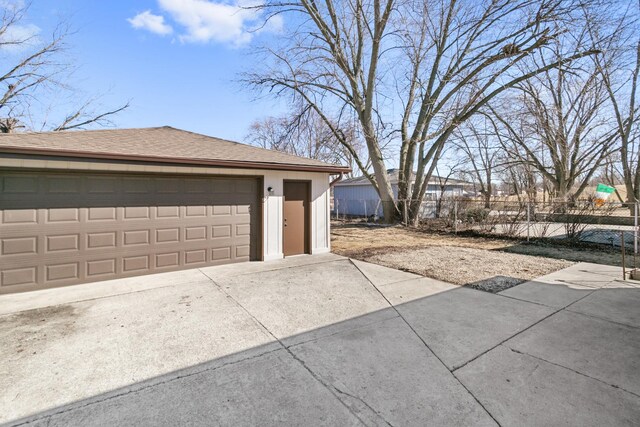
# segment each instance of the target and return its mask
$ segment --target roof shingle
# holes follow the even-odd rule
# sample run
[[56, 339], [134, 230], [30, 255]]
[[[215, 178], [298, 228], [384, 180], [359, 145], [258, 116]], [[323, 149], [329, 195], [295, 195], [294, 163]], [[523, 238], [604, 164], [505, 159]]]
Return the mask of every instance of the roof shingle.
[[334, 165], [316, 160], [221, 139], [165, 126], [165, 127], [130, 129], [113, 129], [82, 131], [13, 133], [0, 135], [0, 152], [73, 157], [130, 160], [152, 162], [186, 163], [190, 164], [289, 170], [303, 170], [323, 172], [349, 172], [349, 167]]

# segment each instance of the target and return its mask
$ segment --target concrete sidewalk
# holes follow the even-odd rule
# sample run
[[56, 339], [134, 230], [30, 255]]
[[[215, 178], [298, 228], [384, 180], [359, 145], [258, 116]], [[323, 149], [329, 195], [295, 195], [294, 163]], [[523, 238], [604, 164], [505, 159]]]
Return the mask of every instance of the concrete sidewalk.
[[34, 425], [138, 425], [177, 424], [200, 425], [637, 425], [640, 418], [640, 286], [617, 281], [621, 271], [613, 267], [583, 263], [493, 295], [330, 254], [292, 258], [275, 262], [223, 266], [0, 297], [0, 421]]

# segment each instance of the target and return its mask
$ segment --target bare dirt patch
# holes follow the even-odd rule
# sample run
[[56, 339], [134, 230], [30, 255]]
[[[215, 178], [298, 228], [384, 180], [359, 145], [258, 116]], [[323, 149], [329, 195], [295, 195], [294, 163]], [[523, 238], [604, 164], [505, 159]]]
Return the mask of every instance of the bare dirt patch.
[[335, 222], [332, 226], [332, 250], [338, 254], [422, 275], [451, 283], [463, 285], [491, 292], [498, 292], [523, 282], [567, 267], [576, 262], [589, 262], [613, 265], [621, 265], [620, 254], [614, 251], [547, 244], [528, 244], [519, 240], [447, 234], [395, 226], [385, 227]]

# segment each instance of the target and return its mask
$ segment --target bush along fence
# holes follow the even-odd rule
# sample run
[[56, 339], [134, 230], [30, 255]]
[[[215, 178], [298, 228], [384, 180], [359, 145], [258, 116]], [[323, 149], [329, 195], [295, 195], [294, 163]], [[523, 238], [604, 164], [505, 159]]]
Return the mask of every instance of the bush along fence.
[[[425, 201], [421, 204], [419, 225], [424, 228], [455, 233], [470, 232], [486, 235], [496, 235], [529, 240], [534, 239], [552, 239], [578, 243], [589, 243], [620, 248], [624, 239], [628, 252], [638, 253], [638, 225], [639, 205], [611, 202], [599, 203], [594, 199], [587, 199], [568, 202], [541, 202], [500, 200], [484, 201], [467, 199], [441, 198], [443, 199]], [[354, 220], [362, 222], [379, 222], [382, 215], [380, 200], [346, 200], [334, 199], [332, 206], [332, 218], [340, 220]], [[406, 212], [401, 212], [399, 216], [407, 223]]]

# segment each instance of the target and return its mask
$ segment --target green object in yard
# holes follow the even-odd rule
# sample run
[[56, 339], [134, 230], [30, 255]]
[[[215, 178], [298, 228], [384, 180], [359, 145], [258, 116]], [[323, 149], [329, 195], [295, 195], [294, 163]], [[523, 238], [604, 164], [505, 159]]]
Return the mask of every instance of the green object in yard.
[[611, 194], [615, 192], [615, 188], [604, 184], [598, 184], [598, 185], [596, 189], [596, 193], [600, 193]]
[[615, 192], [615, 188], [613, 187], [602, 184], [598, 184], [595, 194], [595, 202], [597, 206], [603, 206], [611, 194]]

